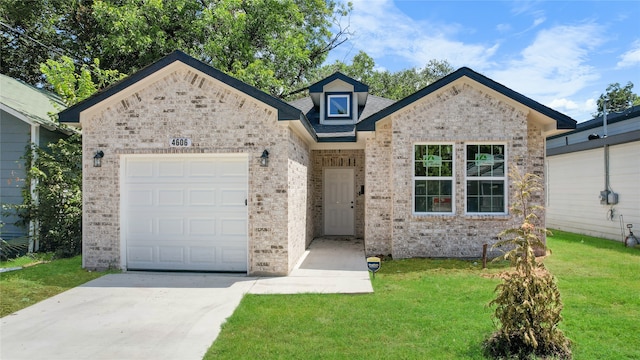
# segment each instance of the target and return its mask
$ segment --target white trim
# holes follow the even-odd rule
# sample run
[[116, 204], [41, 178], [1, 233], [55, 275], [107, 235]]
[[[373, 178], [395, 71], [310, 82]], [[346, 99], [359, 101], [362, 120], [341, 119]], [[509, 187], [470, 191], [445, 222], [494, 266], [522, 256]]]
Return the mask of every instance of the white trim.
[[[413, 216], [431, 216], [454, 215], [456, 214], [456, 180], [456, 147], [454, 142], [414, 142], [411, 151], [412, 157], [411, 164], [412, 180], [411, 185], [412, 203], [411, 201], [412, 207], [411, 211]], [[415, 173], [415, 146], [423, 145], [427, 146], [432, 145], [450, 145], [452, 148], [452, 177], [444, 176], [433, 177], [425, 176], [416, 177]], [[416, 208], [415, 199], [416, 201], [415, 185], [417, 180], [423, 180], [427, 181], [434, 180], [444, 180], [451, 181], [451, 206], [452, 208], [450, 212], [416, 212], [415, 206]]]
[[[37, 158], [37, 151], [33, 148], [31, 146], [35, 145], [36, 147], [40, 147], [40, 125], [34, 122], [30, 122], [30, 150], [32, 155], [32, 167]], [[34, 252], [39, 250], [38, 228], [38, 224], [37, 220], [29, 220], [29, 239], [28, 252]], [[30, 194], [32, 203], [36, 205], [39, 203], [37, 188], [38, 183], [37, 178], [32, 178], [30, 184]], [[28, 172], [29, 168], [24, 170]]]
[[[59, 130], [59, 128], [52, 124], [45, 124], [38, 121], [33, 120], [33, 118], [22, 113], [4, 104], [0, 104], [0, 110], [4, 111], [29, 125], [34, 126], [42, 126], [51, 131]], [[41, 121], [45, 122], [44, 120]]]
[[[332, 120], [329, 118], [333, 118], [350, 119], [352, 111], [351, 104], [352, 103], [351, 98], [351, 94], [327, 94], [327, 120]], [[332, 114], [330, 110], [331, 110], [331, 102], [332, 98], [344, 98], [347, 100], [346, 109], [346, 113], [342, 114]]]
[[[464, 189], [464, 214], [470, 216], [481, 216], [488, 215], [501, 216], [508, 215], [509, 203], [509, 188], [508, 165], [508, 143], [499, 141], [494, 142], [490, 141], [469, 141], [463, 143], [464, 151], [464, 163], [463, 167], [464, 171], [464, 179], [463, 183]], [[477, 146], [479, 145], [499, 145], [504, 146], [503, 163], [503, 177], [497, 177], [493, 176], [489, 177], [467, 177], [467, 146]], [[503, 207], [503, 212], [468, 212], [468, 196], [467, 191], [468, 187], [467, 185], [468, 181], [482, 181], [485, 180], [504, 180], [503, 191], [504, 196]]]

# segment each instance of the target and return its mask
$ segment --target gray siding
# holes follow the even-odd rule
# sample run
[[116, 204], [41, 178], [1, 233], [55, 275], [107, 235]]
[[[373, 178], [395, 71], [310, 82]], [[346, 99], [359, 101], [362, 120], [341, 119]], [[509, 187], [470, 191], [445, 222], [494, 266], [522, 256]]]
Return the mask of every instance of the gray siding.
[[599, 198], [600, 191], [605, 190], [604, 157], [604, 148], [599, 148], [551, 156], [547, 157], [548, 178], [547, 227], [551, 228], [620, 241], [624, 239], [622, 233], [627, 229], [620, 225], [623, 219], [625, 224], [632, 224], [636, 232], [640, 225], [640, 163], [637, 156], [640, 152], [640, 140], [611, 146], [609, 152], [609, 178], [610, 190], [616, 192], [619, 196], [617, 204], [601, 204]]
[[52, 131], [46, 129], [40, 126], [40, 130], [39, 143], [41, 147], [46, 148], [47, 144], [57, 142], [59, 139], [68, 137], [68, 136], [60, 132]]
[[[24, 184], [25, 172], [23, 158], [26, 148], [30, 141], [30, 125], [3, 111], [0, 114], [0, 202], [2, 205], [9, 204], [18, 204], [22, 203], [21, 190]], [[3, 239], [9, 239], [19, 236], [26, 235], [26, 230], [14, 225], [18, 218], [12, 215], [7, 215], [1, 214], [1, 220], [4, 225], [0, 230], [0, 233]]]
[[[589, 126], [589, 127], [583, 130], [576, 130], [561, 136], [555, 136], [548, 139], [546, 145], [547, 150], [562, 147], [579, 143], [588, 142], [589, 135], [596, 134], [603, 136], [604, 131], [601, 122], [599, 125], [594, 127]], [[622, 134], [628, 133], [633, 131], [640, 130], [640, 116], [635, 117], [626, 118], [620, 118], [614, 123], [609, 123], [607, 126], [607, 134], [609, 137]]]

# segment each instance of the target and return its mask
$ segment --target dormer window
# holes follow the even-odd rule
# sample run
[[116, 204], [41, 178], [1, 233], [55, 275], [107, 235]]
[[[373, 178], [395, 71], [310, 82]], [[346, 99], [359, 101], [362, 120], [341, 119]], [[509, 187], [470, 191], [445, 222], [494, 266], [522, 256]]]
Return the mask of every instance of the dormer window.
[[327, 119], [352, 119], [351, 97], [351, 93], [326, 93], [327, 113]]

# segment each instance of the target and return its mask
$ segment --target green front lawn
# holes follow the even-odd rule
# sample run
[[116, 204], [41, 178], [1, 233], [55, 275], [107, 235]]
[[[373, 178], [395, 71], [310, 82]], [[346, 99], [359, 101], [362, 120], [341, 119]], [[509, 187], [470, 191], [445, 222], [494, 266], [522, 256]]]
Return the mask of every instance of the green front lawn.
[[[106, 274], [105, 272], [90, 272], [82, 269], [82, 263], [81, 256], [68, 259], [60, 259], [29, 266], [21, 270], [0, 273], [0, 318], [43, 300]], [[3, 262], [2, 267], [8, 267], [30, 265], [28, 258], [12, 262]]]
[[[491, 318], [492, 310], [485, 305], [494, 297], [493, 290], [498, 282], [494, 275], [505, 269], [503, 265], [491, 264], [488, 270], [482, 270], [480, 264], [466, 261], [411, 259], [385, 262], [373, 282], [375, 293], [363, 295], [247, 295], [206, 355], [204, 359], [237, 359], [241, 358], [284, 359], [296, 358], [321, 359], [482, 359], [481, 342], [495, 329]], [[561, 327], [574, 343], [574, 359], [640, 359], [639, 333], [640, 325], [640, 250], [624, 248], [620, 243], [557, 231], [547, 241], [554, 254], [545, 259], [547, 266], [557, 278], [565, 306]], [[17, 271], [0, 273], [0, 316], [4, 316], [56, 294], [106, 274], [81, 270], [81, 257], [39, 264]]]
[[[499, 281], [492, 276], [505, 268], [491, 263], [489, 270], [482, 270], [480, 264], [465, 261], [412, 259], [385, 262], [373, 282], [375, 293], [363, 295], [247, 295], [224, 326], [220, 335], [209, 350], [204, 359], [237, 359], [241, 358], [286, 359], [482, 359], [481, 342], [493, 332], [492, 311], [487, 305], [494, 295], [493, 290]], [[554, 253], [544, 261], [557, 278], [565, 306], [562, 328], [573, 343], [574, 359], [639, 359], [640, 313], [640, 250], [623, 248], [620, 243], [557, 231], [547, 242]]]

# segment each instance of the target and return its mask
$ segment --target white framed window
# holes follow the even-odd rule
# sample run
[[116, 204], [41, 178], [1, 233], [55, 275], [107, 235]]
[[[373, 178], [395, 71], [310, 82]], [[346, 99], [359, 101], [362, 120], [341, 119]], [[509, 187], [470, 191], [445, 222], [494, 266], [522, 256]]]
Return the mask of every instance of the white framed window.
[[454, 168], [454, 145], [451, 143], [440, 144], [428, 143], [426, 144], [414, 144], [414, 184], [413, 198], [414, 214], [450, 214], [454, 213]]
[[328, 93], [326, 97], [327, 118], [331, 118], [348, 119], [352, 117], [351, 100], [351, 93]]
[[506, 145], [499, 143], [480, 143], [478, 144], [466, 144], [465, 148], [466, 152], [465, 176], [466, 190], [466, 213], [471, 214], [507, 214], [507, 178]]

